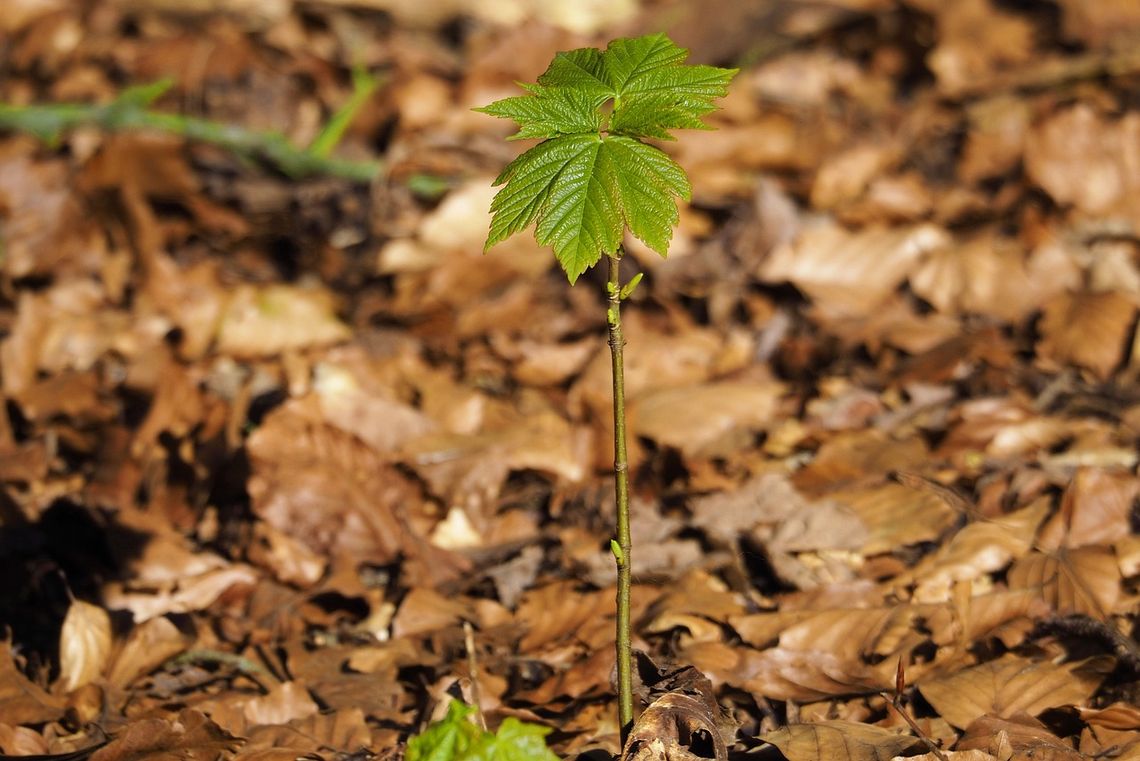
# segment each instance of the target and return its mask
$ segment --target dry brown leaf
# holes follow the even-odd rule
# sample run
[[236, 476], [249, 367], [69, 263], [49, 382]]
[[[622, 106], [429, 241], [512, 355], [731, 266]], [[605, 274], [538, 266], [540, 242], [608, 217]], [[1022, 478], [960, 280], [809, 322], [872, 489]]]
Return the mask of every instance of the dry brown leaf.
[[777, 525], [769, 538], [765, 540], [759, 529], [752, 533], [774, 553], [826, 552], [831, 551], [859, 551], [868, 541], [868, 530], [862, 519], [849, 507], [829, 499], [813, 502], [808, 509], [801, 512], [797, 511]]
[[635, 0], [617, 0], [613, 2], [576, 2], [569, 0], [444, 0], [427, 4], [413, 0], [325, 0], [328, 4], [370, 8], [389, 12], [400, 24], [415, 28], [428, 28], [438, 26], [460, 17], [471, 16], [489, 24], [511, 26], [518, 25], [532, 17], [579, 34], [589, 35], [626, 21], [634, 15], [637, 7]]
[[345, 666], [353, 671], [366, 674], [379, 674], [382, 679], [389, 675], [394, 676], [398, 667], [416, 664], [422, 660], [423, 656], [412, 639], [407, 637], [400, 637], [378, 645], [355, 648], [345, 662]]
[[1009, 95], [999, 95], [981, 101], [968, 107], [969, 129], [963, 149], [962, 159], [958, 165], [958, 176], [963, 180], [971, 183], [1006, 174], [1020, 162], [1031, 119], [1030, 105], [1024, 97]]
[[156, 588], [149, 585], [130, 585], [117, 582], [108, 585], [104, 595], [105, 601], [111, 608], [120, 608], [131, 611], [136, 621], [140, 622], [170, 613], [184, 613], [204, 610], [233, 588], [252, 588], [260, 578], [250, 566], [235, 564], [229, 566], [208, 571], [183, 579], [176, 584]]
[[110, 617], [104, 608], [73, 598], [64, 620], [60, 636], [60, 685], [63, 690], [69, 692], [93, 682], [102, 676], [111, 652], [112, 636]]
[[581, 371], [599, 349], [599, 342], [591, 336], [571, 343], [541, 343], [533, 341], [521, 341], [513, 348], [517, 355], [517, 361], [513, 364], [512, 371], [517, 381], [525, 385], [538, 386], [554, 386], [564, 383]]
[[[909, 640], [924, 638], [914, 632], [916, 619], [930, 614], [933, 610], [920, 606], [898, 605], [893, 607], [870, 609], [829, 610], [815, 612], [795, 611], [778, 633], [778, 645], [780, 649], [806, 651], [826, 651], [842, 661], [865, 662], [894, 654]], [[776, 614], [756, 614], [729, 619], [731, 623], [745, 641], [756, 646], [763, 646], [772, 633], [773, 626], [765, 618], [782, 615]]]
[[133, 628], [116, 654], [108, 670], [107, 682], [115, 687], [124, 688], [137, 678], [152, 671], [166, 661], [184, 651], [192, 645], [194, 637], [181, 631], [166, 617], [157, 617], [146, 621]]
[[1024, 713], [1009, 720], [990, 715], [981, 717], [967, 727], [965, 732], [956, 745], [959, 750], [974, 749], [982, 750], [1004, 761], [1033, 761], [1040, 758], [1049, 761], [1087, 761], [1087, 757], [1073, 749], [1069, 744], [1049, 731], [1042, 723]]
[[228, 294], [220, 279], [218, 261], [207, 260], [182, 268], [171, 257], [157, 252], [153, 257], [153, 275], [147, 279], [145, 290], [140, 295], [140, 310], [152, 311], [170, 321], [182, 331], [182, 338], [178, 346], [179, 356], [188, 359], [196, 359], [206, 355], [216, 337], [220, 318], [227, 301]]
[[332, 296], [327, 290], [280, 284], [260, 286], [242, 285], [232, 292], [220, 317], [216, 346], [218, 353], [241, 357], [261, 357], [337, 343], [350, 337], [351, 332], [335, 315]]
[[38, 371], [56, 374], [68, 369], [83, 371], [90, 369], [109, 351], [118, 350], [133, 356], [138, 345], [152, 346], [143, 341], [135, 342], [130, 330], [131, 320], [128, 314], [117, 309], [100, 308], [106, 296], [98, 285], [88, 280], [71, 280], [60, 284], [43, 293], [22, 293], [17, 304], [17, 317], [10, 332], [0, 343], [0, 361], [4, 365], [3, 389], [8, 398], [17, 398], [35, 383]]
[[935, 540], [960, 517], [957, 511], [939, 496], [929, 491], [922, 491], [896, 483], [887, 483], [882, 485], [858, 490], [841, 490], [829, 496], [854, 511], [867, 529], [868, 536], [860, 551], [867, 555], [890, 552], [906, 545]]
[[784, 113], [772, 110], [760, 114], [741, 125], [720, 124], [715, 132], [699, 134], [691, 131], [682, 131], [672, 146], [675, 160], [685, 168], [693, 183], [694, 193], [697, 197], [714, 197], [747, 195], [753, 191], [757, 169], [790, 168], [804, 169], [814, 164], [820, 152], [820, 135], [811, 126]]
[[1066, 35], [1084, 42], [1095, 48], [1103, 46], [1115, 40], [1123, 41], [1136, 34], [1140, 27], [1140, 7], [1130, 0], [1097, 0], [1097, 2], [1087, 2], [1083, 0], [1059, 0], [1058, 4], [1063, 11], [1063, 28]]
[[328, 559], [313, 552], [299, 540], [284, 533], [264, 522], [259, 521], [254, 525], [252, 541], [247, 550], [248, 559], [253, 564], [269, 570], [279, 582], [305, 588], [313, 586], [324, 574], [328, 566]]
[[[809, 49], [795, 49], [762, 61], [754, 68], [747, 69], [738, 75], [738, 79], [746, 80], [760, 98], [779, 103], [795, 104], [809, 107], [822, 108], [832, 95], [864, 74], [849, 58], [841, 55], [837, 50], [814, 47]], [[725, 3], [726, 7], [737, 9], [738, 5]], [[715, 44], [720, 51], [721, 40], [717, 39]]]
[[518, 647], [521, 653], [534, 653], [580, 636], [580, 630], [590, 622], [606, 617], [613, 608], [612, 594], [607, 590], [581, 591], [574, 581], [563, 581], [525, 592], [519, 604], [516, 618], [528, 628]]
[[43, 724], [62, 717], [65, 706], [61, 698], [53, 695], [31, 681], [18, 669], [14, 659], [11, 642], [5, 639], [0, 639], [0, 714], [6, 722], [17, 724]]
[[655, 700], [641, 713], [631, 730], [620, 757], [621, 761], [677, 761], [695, 756], [690, 747], [702, 733], [711, 739], [714, 759], [718, 761], [727, 761], [726, 738], [722, 737], [715, 713], [716, 702], [709, 696], [712, 706], [695, 696], [678, 692], [668, 692]]
[[932, 251], [925, 262], [910, 277], [910, 285], [918, 295], [943, 312], [954, 314], [965, 312], [989, 315], [1004, 321], [1017, 322], [1041, 307], [1048, 298], [1080, 285], [1082, 275], [1074, 259], [1059, 246], [1039, 246], [1027, 254], [1016, 241], [983, 234], [959, 246]]
[[[345, 666], [355, 648], [348, 646], [328, 647], [308, 652], [298, 640], [293, 640], [289, 661], [294, 680], [303, 683], [321, 706], [337, 711], [360, 709], [367, 716], [382, 721], [409, 721], [401, 707], [409, 704], [405, 687], [398, 678], [395, 664], [390, 664], [389, 670], [363, 674], [345, 670]], [[413, 661], [417, 665], [430, 667], [438, 661], [423, 650], [415, 650], [420, 655]]]
[[244, 704], [243, 713], [250, 726], [265, 724], [285, 724], [298, 719], [302, 719], [316, 714], [319, 708], [302, 684], [291, 681], [274, 686], [267, 695], [255, 697]]
[[1051, 550], [1061, 546], [1072, 548], [1096, 544], [1111, 544], [1130, 535], [1132, 531], [1132, 517], [1134, 503], [1140, 493], [1140, 481], [1134, 474], [1122, 472], [1112, 473], [1099, 468], [1079, 468], [1062, 497], [1060, 508], [1042, 528], [1038, 536], [1040, 548]]
[[[115, 514], [115, 527], [108, 539], [114, 551], [123, 557], [133, 582], [158, 586], [180, 582], [207, 572], [225, 568], [229, 565], [221, 556], [194, 547], [192, 542], [174, 528], [166, 517], [153, 512], [137, 509], [122, 509]], [[145, 543], [139, 548], [139, 537], [145, 537]]]
[[1121, 120], [1107, 121], [1089, 103], [1078, 103], [1054, 115], [1031, 131], [1026, 144], [1025, 162], [1026, 174], [1060, 204], [1071, 204], [1085, 214], [1119, 219], [1135, 233], [1140, 227], [1140, 151], [1135, 150], [1140, 141], [1140, 113], [1129, 111]]
[[810, 314], [812, 318], [821, 321], [847, 346], [864, 346], [874, 354], [880, 353], [884, 347], [893, 347], [913, 355], [935, 350], [940, 346], [962, 335], [964, 330], [961, 320], [954, 316], [936, 312], [920, 314], [913, 299], [900, 292], [893, 292], [871, 313], [862, 317], [847, 318], [830, 313], [826, 304], [813, 305]]
[[746, 606], [745, 600], [741, 594], [730, 590], [723, 580], [703, 569], [694, 568], [670, 584], [661, 597], [654, 602], [650, 609], [652, 620], [659, 623], [662, 616], [699, 616], [712, 621], [724, 621], [743, 613]]
[[314, 367], [313, 389], [322, 415], [329, 424], [358, 438], [379, 453], [393, 453], [406, 443], [436, 430], [438, 425], [418, 409], [397, 398], [393, 389], [375, 388], [381, 384], [360, 380], [349, 367], [332, 362], [321, 362]]
[[565, 483], [579, 483], [587, 477], [589, 456], [589, 432], [585, 427], [573, 425], [545, 401], [536, 400], [533, 405], [524, 402], [495, 409], [495, 420], [488, 420], [481, 430], [470, 434], [435, 432], [412, 440], [401, 448], [400, 459], [413, 469], [447, 505], [464, 509], [480, 540], [486, 539], [494, 527], [493, 512], [503, 484], [512, 471], [530, 470], [550, 474]]
[[1008, 718], [1020, 713], [1035, 715], [1051, 707], [1083, 703], [1095, 692], [1104, 676], [1086, 667], [1084, 662], [1061, 665], [1046, 661], [1035, 662], [1008, 654], [998, 659], [945, 676], [919, 682], [918, 688], [940, 715], [957, 728], [965, 728], [982, 716], [991, 715]]
[[893, 680], [893, 666], [891, 675], [859, 662], [844, 660], [825, 650], [792, 650], [776, 647], [761, 651], [738, 649], [739, 661], [732, 673], [725, 677], [731, 684], [775, 700], [815, 701], [842, 695], [873, 693], [889, 688]]
[[808, 509], [810, 503], [798, 492], [785, 475], [777, 473], [765, 473], [754, 477], [734, 489], [715, 492], [693, 500], [691, 506], [692, 516], [690, 523], [706, 532], [711, 537], [722, 542], [731, 542], [760, 523], [776, 524], [799, 511]]
[[1140, 730], [1140, 707], [1128, 703], [1116, 702], [1105, 707], [1097, 709], [1076, 706], [1076, 711], [1081, 720], [1091, 724], [1117, 730]]
[[934, 204], [934, 196], [924, 177], [918, 172], [912, 170], [877, 178], [870, 185], [864, 198], [850, 208], [843, 211], [844, 220], [850, 222], [918, 222], [928, 218]]
[[817, 425], [827, 431], [854, 430], [864, 428], [876, 417], [886, 412], [880, 395], [873, 391], [853, 385], [847, 378], [838, 377], [820, 381], [820, 396], [809, 401], [806, 407], [806, 424]]
[[1034, 590], [1058, 615], [1085, 614], [1104, 621], [1114, 611], [1122, 595], [1120, 570], [1113, 550], [1106, 546], [1090, 545], [1073, 549], [1061, 548], [1053, 553], [1034, 552], [1015, 562], [1008, 575], [1010, 588]]
[[951, 425], [950, 431], [940, 448], [941, 452], [951, 456], [982, 452], [993, 457], [1003, 459], [1020, 457], [1053, 446], [1071, 434], [1073, 424], [1060, 418], [1041, 414], [1016, 397], [991, 397], [965, 401], [954, 410], [956, 419]]
[[[1000, 589], [993, 592], [969, 597], [964, 606], [959, 606], [957, 613], [961, 628], [960, 636], [963, 644], [972, 643], [985, 636], [996, 636], [1007, 647], [1015, 646], [1025, 639], [1035, 620], [1048, 613], [1048, 606], [1034, 590], [1012, 590]], [[939, 639], [940, 642], [949, 640]]]
[[1040, 325], [1042, 337], [1037, 346], [1038, 353], [1043, 357], [1062, 363], [1072, 363], [1091, 370], [1102, 379], [1106, 379], [1123, 360], [1136, 310], [1136, 303], [1132, 296], [1117, 291], [1083, 292], [1057, 295], [1046, 303]]
[[904, 758], [910, 761], [1001, 761], [994, 755], [981, 749], [942, 751], [937, 755], [933, 752], [912, 756], [898, 757], [893, 761], [900, 761]]
[[389, 563], [403, 552], [428, 579], [439, 580], [454, 576], [465, 563], [460, 558], [433, 547], [408, 529], [405, 516], [413, 516], [424, 502], [418, 485], [358, 439], [326, 424], [313, 396], [292, 400], [273, 411], [247, 441], [252, 467], [249, 489], [254, 512], [277, 529], [301, 541], [310, 551], [328, 556], [344, 554], [362, 562]]
[[67, 6], [66, 0], [14, 0], [0, 8], [0, 28], [5, 34], [12, 35], [19, 31], [40, 17], [51, 13]]
[[[624, 355], [626, 396], [630, 401], [655, 390], [701, 384], [709, 379], [724, 340], [712, 330], [686, 325], [665, 329], [638, 312], [632, 311], [623, 317], [623, 329], [627, 342]], [[572, 409], [586, 407], [600, 419], [606, 419], [612, 414], [611, 361], [608, 350], [595, 353], [572, 392], [571, 399]]]
[[130, 724], [108, 744], [91, 755], [91, 761], [219, 761], [236, 750], [242, 741], [230, 735], [201, 713], [185, 708], [174, 720], [154, 719], [141, 719]]
[[784, 390], [782, 384], [771, 382], [720, 382], [688, 388], [667, 389], [642, 396], [629, 405], [633, 434], [679, 450], [687, 456], [693, 456], [711, 448], [726, 444], [733, 450], [750, 442], [746, 441], [733, 442], [727, 440], [735, 433], [748, 433], [761, 429], [771, 421]]
[[814, 496], [824, 493], [830, 497], [836, 487], [851, 482], [858, 482], [869, 476], [882, 476], [898, 470], [920, 470], [928, 459], [927, 445], [921, 437], [913, 436], [895, 438], [878, 428], [869, 428], [860, 431], [842, 432], [827, 439], [810, 462], [792, 476], [792, 483], [801, 490]]
[[612, 647], [597, 647], [565, 668], [533, 690], [515, 693], [516, 698], [537, 705], [544, 705], [563, 698], [579, 699], [585, 697], [598, 697], [612, 694], [610, 677], [614, 669], [614, 655]]
[[372, 743], [371, 732], [361, 709], [350, 708], [328, 713], [316, 714], [292, 724], [322, 747], [335, 749], [345, 752], [359, 752], [362, 748], [377, 747]]
[[1034, 29], [1032, 23], [1022, 16], [997, 10], [991, 0], [960, 0], [950, 5], [940, 6], [937, 15], [939, 38], [938, 44], [927, 57], [927, 64], [936, 75], [940, 91], [950, 95], [959, 94], [977, 85], [996, 72], [1011, 66], [1028, 62], [1033, 54]]
[[954, 583], [971, 582], [985, 574], [998, 571], [1030, 550], [1037, 529], [1049, 510], [1046, 502], [1036, 502], [1026, 508], [989, 520], [978, 521], [965, 526], [934, 552], [923, 559], [911, 572], [896, 580], [896, 584], [916, 583], [913, 598], [919, 602], [935, 603], [949, 600]]
[[896, 228], [871, 227], [857, 232], [850, 232], [836, 225], [821, 226], [805, 229], [792, 244], [778, 246], [761, 266], [760, 280], [770, 283], [788, 281], [806, 294], [818, 311], [828, 319], [839, 320], [870, 316], [887, 301], [897, 288], [920, 264], [926, 255], [950, 244], [950, 238], [944, 229], [928, 224], [910, 227]]
[[[32, 276], [97, 273], [107, 254], [107, 245], [69, 187], [68, 171], [63, 163], [32, 159], [24, 154], [20, 142], [0, 145], [0, 214], [5, 230], [5, 253], [0, 266], [7, 277], [17, 279]], [[0, 11], [0, 30], [5, 27], [7, 4]], [[15, 3], [17, 8], [28, 0]]]
[[788, 761], [887, 761], [922, 744], [920, 739], [881, 727], [848, 721], [832, 720], [815, 723], [791, 725], [762, 735], [758, 738], [776, 746]]
[[462, 620], [470, 620], [472, 616], [470, 604], [462, 599], [444, 597], [433, 590], [418, 587], [409, 592], [401, 603], [392, 623], [392, 634], [394, 638], [410, 637], [457, 625]]
[[859, 144], [847, 150], [830, 157], [818, 170], [811, 191], [811, 204], [818, 209], [830, 209], [859, 197], [874, 178], [880, 175], [897, 160], [898, 151], [895, 147], [876, 142]]
[[0, 753], [10, 756], [45, 756], [49, 754], [50, 749], [46, 740], [40, 733], [30, 728], [0, 723]]

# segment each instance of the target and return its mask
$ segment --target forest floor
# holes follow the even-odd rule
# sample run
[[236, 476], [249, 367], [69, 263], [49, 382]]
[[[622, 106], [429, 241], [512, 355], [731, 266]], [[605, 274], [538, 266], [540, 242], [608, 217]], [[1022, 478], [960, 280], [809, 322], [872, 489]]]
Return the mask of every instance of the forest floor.
[[[699, 62], [742, 68], [707, 130], [662, 145], [688, 171], [695, 189], [665, 260], [631, 240], [626, 264], [647, 276], [625, 311], [634, 505], [634, 620], [644, 700], [697, 672], [732, 752], [802, 761], [872, 761], [927, 754], [964, 761], [1140, 759], [1140, 649], [1137, 645], [1140, 497], [1140, 5], [1132, 0], [708, 0], [493, 0], [5, 0], [0, 8], [0, 209], [0, 725], [0, 753], [101, 761], [358, 759], [392, 756], [457, 696], [476, 703], [492, 728], [510, 716], [552, 728], [549, 744], [563, 758], [615, 755], [612, 424], [603, 277], [592, 271], [571, 289], [549, 253], [521, 234], [483, 254], [494, 177], [526, 144], [505, 141], [511, 125], [472, 111], [535, 80], [555, 52], [665, 30]], [[172, 129], [116, 129], [114, 119], [147, 108], [261, 136], [242, 151]], [[14, 125], [33, 104], [114, 104], [97, 123]], [[282, 162], [273, 130], [286, 150], [329, 160], [312, 171]], [[360, 99], [342, 135], [325, 129], [356, 95]], [[169, 78], [166, 92], [127, 90]], [[330, 133], [329, 152], [303, 149]]]

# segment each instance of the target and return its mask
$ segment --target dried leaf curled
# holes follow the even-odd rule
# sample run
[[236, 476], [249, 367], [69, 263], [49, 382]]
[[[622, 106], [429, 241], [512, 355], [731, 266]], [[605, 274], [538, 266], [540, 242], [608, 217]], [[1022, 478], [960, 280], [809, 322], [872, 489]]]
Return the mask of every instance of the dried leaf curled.
[[112, 637], [110, 618], [105, 610], [95, 605], [78, 600], [73, 600], [64, 621], [60, 637], [60, 683], [62, 688], [69, 692], [92, 682], [101, 676], [111, 651]]
[[679, 692], [668, 692], [657, 699], [645, 710], [635, 723], [621, 755], [621, 761], [688, 761], [694, 758], [707, 757], [693, 752], [692, 747], [703, 734], [705, 742], [711, 742], [714, 758], [718, 761], [727, 761], [726, 741], [722, 736], [715, 717], [707, 703], [694, 696]]

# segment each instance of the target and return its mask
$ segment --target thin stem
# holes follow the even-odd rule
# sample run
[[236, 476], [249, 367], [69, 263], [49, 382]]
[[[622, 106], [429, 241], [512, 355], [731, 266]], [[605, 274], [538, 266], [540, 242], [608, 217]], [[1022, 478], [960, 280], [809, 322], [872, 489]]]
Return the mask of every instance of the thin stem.
[[629, 502], [628, 461], [626, 439], [623, 358], [624, 341], [620, 314], [621, 288], [619, 270], [623, 250], [620, 246], [615, 255], [608, 257], [608, 279], [606, 288], [608, 299], [607, 322], [612, 365], [614, 416], [614, 452], [615, 491], [617, 511], [617, 546], [614, 552], [617, 568], [617, 599], [616, 654], [619, 701], [619, 720], [623, 748], [633, 721], [630, 595], [631, 591], [631, 548]]
[[[268, 161], [288, 176], [296, 178], [319, 174], [335, 176], [358, 182], [370, 182], [382, 168], [378, 162], [345, 160], [328, 156], [332, 137], [328, 137], [314, 150], [297, 149], [281, 133], [256, 131], [237, 126], [184, 115], [149, 110], [149, 104], [170, 85], [165, 82], [127, 90], [119, 99], [107, 105], [63, 104], [18, 106], [0, 103], [0, 130], [15, 130], [29, 133], [51, 144], [57, 143], [64, 132], [88, 124], [111, 131], [149, 129], [181, 136], [187, 139], [216, 145], [241, 155], [256, 155]], [[355, 100], [349, 105], [358, 106]]]

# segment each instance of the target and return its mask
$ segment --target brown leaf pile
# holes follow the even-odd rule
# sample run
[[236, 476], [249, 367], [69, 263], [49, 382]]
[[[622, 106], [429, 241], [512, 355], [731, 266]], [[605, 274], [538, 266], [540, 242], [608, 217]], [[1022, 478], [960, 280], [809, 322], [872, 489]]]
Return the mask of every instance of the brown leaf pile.
[[388, 757], [457, 695], [478, 703], [492, 726], [508, 715], [551, 725], [558, 754], [620, 753], [612, 684], [613, 599], [610, 369], [598, 279], [568, 289], [548, 253], [520, 235], [483, 257], [492, 179], [519, 148], [502, 140], [509, 126], [470, 111], [535, 79], [554, 51], [662, 29], [693, 50], [693, 61], [742, 66], [711, 132], [693, 132], [664, 147], [690, 172], [694, 188], [667, 260], [628, 242], [645, 281], [626, 310], [626, 375], [634, 480], [635, 645], [669, 667], [642, 676], [644, 707], [626, 758], [723, 758], [745, 749], [789, 760], [1140, 758], [1140, 649], [1137, 645], [1140, 241], [1140, 12], [1131, 0], [909, 0], [642, 2], [247, 0], [8, 0], [0, 4], [0, 103], [111, 102], [125, 86], [171, 77], [175, 86], [155, 107], [310, 142], [350, 95], [356, 66], [383, 77], [335, 149], [339, 158], [383, 160], [384, 172], [369, 186], [329, 178], [287, 180], [259, 160], [172, 135], [75, 129], [51, 145], [0, 129], [0, 749], [7, 756], [272, 761]]

